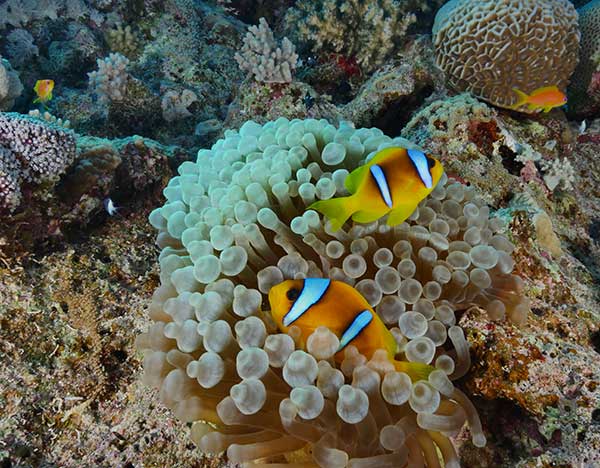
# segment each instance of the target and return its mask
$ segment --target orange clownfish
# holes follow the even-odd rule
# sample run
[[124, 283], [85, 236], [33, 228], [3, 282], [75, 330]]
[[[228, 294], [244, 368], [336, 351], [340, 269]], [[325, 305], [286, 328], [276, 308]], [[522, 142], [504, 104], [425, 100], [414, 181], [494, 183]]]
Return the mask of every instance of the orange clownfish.
[[394, 359], [398, 351], [398, 344], [392, 334], [362, 295], [355, 289], [346, 283], [325, 278], [308, 278], [295, 280], [287, 280], [271, 288], [269, 295], [272, 316], [281, 332], [287, 332], [292, 325], [300, 328], [302, 340], [305, 344], [309, 336], [320, 326], [325, 326], [339, 338], [339, 346], [334, 359], [340, 363], [344, 357], [343, 349], [347, 346], [353, 344], [368, 360], [378, 348], [386, 350], [397, 371], [406, 373], [414, 380], [426, 379], [435, 368], [423, 363], [399, 361]]
[[418, 150], [394, 147], [381, 150], [367, 163], [359, 167], [347, 176], [345, 185], [351, 196], [318, 201], [307, 207], [320, 212], [329, 218], [333, 232], [339, 230], [349, 217], [359, 223], [370, 223], [389, 213], [387, 224], [393, 226], [400, 224], [412, 214], [420, 202], [435, 188], [443, 173], [443, 168], [440, 162]]
[[45, 103], [51, 100], [53, 96], [52, 93], [54, 86], [54, 81], [49, 79], [43, 80], [38, 80], [34, 86], [34, 90], [37, 96], [33, 102], [36, 103], [40, 102]]
[[567, 97], [555, 86], [548, 86], [536, 89], [529, 95], [514, 87], [513, 90], [518, 96], [518, 101], [509, 108], [516, 109], [526, 104], [530, 111], [541, 110], [548, 113], [552, 108], [562, 106], [567, 103]]

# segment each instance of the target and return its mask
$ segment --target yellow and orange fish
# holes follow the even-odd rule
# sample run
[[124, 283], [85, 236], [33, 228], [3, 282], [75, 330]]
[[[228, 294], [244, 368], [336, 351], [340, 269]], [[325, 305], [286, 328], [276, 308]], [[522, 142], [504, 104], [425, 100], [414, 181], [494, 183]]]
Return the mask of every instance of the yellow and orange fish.
[[387, 224], [393, 226], [401, 223], [411, 215], [419, 203], [435, 188], [443, 173], [443, 168], [440, 162], [418, 150], [393, 147], [381, 150], [367, 163], [359, 167], [346, 177], [345, 186], [352, 195], [344, 197], [318, 201], [307, 207], [320, 212], [329, 218], [333, 231], [339, 230], [349, 217], [359, 223], [370, 223], [389, 213]]
[[271, 288], [269, 295], [272, 316], [281, 332], [287, 332], [291, 326], [296, 326], [300, 329], [302, 342], [306, 343], [309, 336], [320, 326], [325, 326], [339, 338], [340, 344], [334, 358], [340, 363], [344, 357], [343, 351], [346, 346], [353, 345], [369, 360], [376, 350], [382, 349], [386, 350], [391, 361], [397, 371], [407, 373], [413, 381], [425, 379], [435, 368], [427, 364], [394, 360], [399, 350], [395, 338], [366, 300], [356, 289], [346, 283], [325, 278], [307, 278], [295, 280], [287, 280]]
[[53, 96], [52, 93], [54, 86], [54, 81], [49, 79], [43, 80], [38, 80], [34, 86], [34, 90], [37, 96], [33, 102], [38, 104], [38, 102], [43, 104], [51, 100]]
[[544, 112], [548, 112], [555, 107], [559, 107], [565, 105], [567, 102], [567, 96], [555, 86], [548, 86], [536, 89], [529, 95], [514, 87], [513, 90], [518, 96], [518, 101], [513, 105], [509, 107], [512, 109], [517, 109], [526, 104], [530, 111], [542, 110]]

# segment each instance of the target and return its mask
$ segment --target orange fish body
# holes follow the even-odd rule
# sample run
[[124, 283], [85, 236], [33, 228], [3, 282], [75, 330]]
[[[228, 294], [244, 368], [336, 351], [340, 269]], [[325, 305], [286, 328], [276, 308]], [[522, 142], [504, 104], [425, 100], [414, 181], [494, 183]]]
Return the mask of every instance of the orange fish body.
[[435, 188], [443, 173], [443, 168], [440, 162], [418, 150], [394, 147], [381, 150], [368, 162], [354, 170], [345, 180], [345, 185], [351, 196], [318, 201], [312, 204], [307, 208], [317, 210], [329, 218], [333, 232], [339, 230], [349, 217], [354, 221], [360, 223], [371, 223], [388, 214], [387, 224], [393, 226], [401, 223], [413, 213], [419, 203]]
[[394, 360], [398, 350], [398, 345], [393, 335], [373, 310], [364, 297], [355, 289], [346, 283], [325, 278], [307, 278], [295, 280], [286, 280], [270, 289], [269, 298], [273, 318], [282, 332], [287, 332], [292, 325], [300, 328], [302, 344], [306, 343], [309, 336], [320, 326], [325, 326], [340, 339], [340, 345], [334, 357], [338, 363], [344, 360], [344, 348], [349, 345], [355, 346], [369, 360], [375, 351], [381, 349], [386, 350], [391, 361], [399, 372], [405, 372], [414, 380], [426, 379], [428, 375], [434, 368], [426, 364]]
[[52, 93], [54, 86], [54, 81], [49, 79], [39, 80], [35, 83], [34, 90], [37, 95], [33, 102], [36, 103], [40, 102], [45, 103], [51, 100], [53, 96]]
[[529, 95], [514, 87], [513, 90], [518, 96], [518, 102], [509, 107], [512, 109], [517, 109], [524, 105], [527, 105], [529, 110], [533, 111], [537, 110], [541, 110], [544, 112], [548, 112], [555, 107], [559, 107], [567, 103], [567, 97], [555, 86], [540, 87], [534, 91]]

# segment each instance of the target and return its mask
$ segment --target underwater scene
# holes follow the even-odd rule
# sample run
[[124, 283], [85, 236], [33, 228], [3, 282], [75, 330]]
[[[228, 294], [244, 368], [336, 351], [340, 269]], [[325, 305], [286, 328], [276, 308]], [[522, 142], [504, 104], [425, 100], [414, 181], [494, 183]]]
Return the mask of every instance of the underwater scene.
[[236, 468], [600, 468], [600, 0], [0, 0], [0, 468]]

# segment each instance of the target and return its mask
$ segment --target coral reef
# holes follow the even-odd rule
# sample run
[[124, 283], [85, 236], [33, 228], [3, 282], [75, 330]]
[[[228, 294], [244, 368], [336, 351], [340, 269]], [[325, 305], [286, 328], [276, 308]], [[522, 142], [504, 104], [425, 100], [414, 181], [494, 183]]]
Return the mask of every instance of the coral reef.
[[410, 1], [379, 0], [371, 2], [363, 2], [355, 0], [345, 0], [341, 2], [334, 0], [327, 0], [319, 2], [301, 0], [285, 15], [286, 26], [294, 38], [298, 38], [300, 42], [312, 44], [311, 49], [313, 53], [320, 54], [333, 52], [356, 60], [361, 67], [368, 71], [378, 67], [395, 52], [397, 45], [406, 37], [408, 27], [416, 21], [415, 11], [423, 8], [424, 2]]
[[183, 119], [192, 115], [188, 109], [189, 106], [198, 101], [196, 94], [190, 90], [184, 89], [179, 93], [175, 91], [167, 91], [163, 96], [161, 101], [162, 115], [164, 120], [168, 122], [174, 122], [172, 121]]
[[10, 113], [0, 114], [0, 143], [3, 179], [7, 180], [3, 185], [3, 189], [0, 193], [0, 208], [11, 211], [18, 207], [21, 201], [21, 184], [26, 183], [38, 184], [56, 182], [75, 158], [76, 154], [75, 145], [75, 135], [64, 128], [53, 124], [43, 124], [37, 119]]
[[592, 0], [584, 6], [578, 9], [579, 19], [579, 25], [581, 32], [581, 46], [579, 63], [573, 74], [572, 81], [569, 91], [569, 111], [578, 116], [588, 116], [600, 110], [600, 29], [600, 1]]
[[[444, 71], [450, 86], [459, 91], [467, 91], [497, 106], [509, 108], [518, 101], [513, 88], [529, 93], [541, 87], [554, 85], [564, 91], [577, 64], [580, 34], [578, 28], [576, 10], [568, 0], [495, 0], [472, 2], [465, 0], [451, 0], [438, 11], [433, 29], [433, 34], [437, 63]], [[526, 108], [519, 108], [524, 112], [532, 112]]]
[[281, 46], [277, 45], [272, 32], [265, 19], [261, 18], [258, 26], [251, 26], [245, 37], [240, 53], [236, 53], [235, 58], [241, 69], [250, 73], [256, 81], [267, 83], [288, 83], [292, 81], [292, 73], [296, 67], [298, 59], [294, 46], [285, 36], [281, 42]]
[[[491, 319], [525, 322], [529, 308], [521, 279], [510, 274], [515, 264], [510, 255], [514, 247], [502, 233], [503, 222], [489, 218], [489, 210], [472, 189], [444, 179], [405, 223], [393, 229], [382, 222], [350, 226], [334, 234], [313, 210], [303, 211], [312, 201], [344, 194], [344, 177], [377, 150], [399, 143], [376, 129], [356, 129], [344, 124], [338, 128], [324, 121], [279, 119], [261, 126], [250, 120], [238, 132], [230, 131], [209, 150], [200, 150], [197, 163], [185, 162], [164, 191], [168, 203], [150, 214], [150, 221], [159, 231], [157, 243], [161, 248], [161, 285], [155, 292], [149, 314], [154, 322], [137, 343], [144, 352], [145, 382], [159, 388], [162, 401], [185, 421], [197, 421], [191, 435], [205, 453], [226, 450], [230, 461], [241, 462], [283, 454], [310, 447], [313, 460], [323, 466], [344, 466], [348, 463], [398, 463], [425, 458], [431, 465], [437, 445], [446, 463], [456, 463], [455, 449], [441, 432], [457, 432], [467, 420], [476, 446], [486, 443], [473, 406], [449, 380], [463, 376], [470, 366], [468, 347], [454, 313], [476, 304], [486, 308]], [[407, 374], [395, 372], [385, 355], [364, 356], [350, 345], [339, 369], [332, 363], [327, 330], [317, 329], [304, 346], [290, 335], [278, 334], [264, 306], [270, 288], [284, 279], [325, 276], [353, 284], [395, 334], [406, 360], [437, 365], [427, 381], [411, 382]], [[216, 431], [198, 420], [216, 423]], [[231, 426], [241, 426], [234, 436]], [[443, 346], [455, 349], [449, 355]]]
[[20, 96], [23, 90], [23, 86], [20, 80], [19, 75], [11, 66], [9, 62], [0, 56], [0, 111], [10, 111], [14, 104], [16, 98]]
[[98, 70], [88, 73], [90, 87], [101, 102], [106, 103], [110, 101], [122, 101], [129, 76], [126, 69], [130, 61], [123, 55], [116, 53], [112, 53], [103, 60], [97, 59]]

